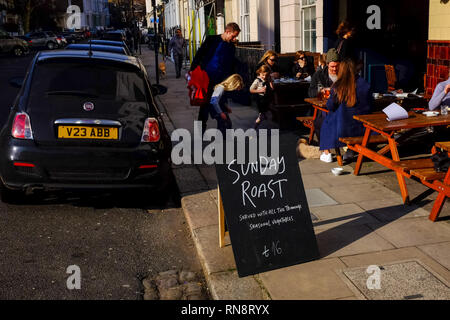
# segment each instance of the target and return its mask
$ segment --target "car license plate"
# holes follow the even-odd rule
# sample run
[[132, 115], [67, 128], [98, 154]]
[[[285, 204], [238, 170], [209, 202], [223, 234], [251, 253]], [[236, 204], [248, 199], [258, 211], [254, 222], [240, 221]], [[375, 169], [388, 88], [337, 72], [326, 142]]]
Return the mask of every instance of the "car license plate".
[[97, 139], [118, 140], [118, 128], [110, 127], [98, 127], [76, 126], [58, 126], [58, 138], [69, 139]]

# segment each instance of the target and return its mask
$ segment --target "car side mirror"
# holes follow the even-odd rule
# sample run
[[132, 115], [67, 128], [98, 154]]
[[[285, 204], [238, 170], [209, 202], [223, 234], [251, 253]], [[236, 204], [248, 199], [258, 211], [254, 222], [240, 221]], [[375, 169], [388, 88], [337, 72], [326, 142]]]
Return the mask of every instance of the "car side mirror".
[[168, 89], [168, 88], [162, 85], [156, 84], [155, 84], [151, 86], [152, 94], [155, 96], [159, 95], [163, 95], [167, 93]]
[[21, 88], [23, 84], [24, 80], [24, 78], [22, 77], [14, 77], [16, 78], [12, 78], [9, 80], [9, 84], [13, 87], [17, 88]]

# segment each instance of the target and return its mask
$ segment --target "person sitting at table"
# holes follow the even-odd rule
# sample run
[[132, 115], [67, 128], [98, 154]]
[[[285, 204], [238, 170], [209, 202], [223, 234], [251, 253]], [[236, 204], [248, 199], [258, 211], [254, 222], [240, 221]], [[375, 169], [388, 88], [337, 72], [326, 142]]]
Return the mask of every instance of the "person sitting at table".
[[316, 71], [317, 72], [321, 71], [325, 69], [327, 64], [326, 60], [327, 56], [326, 54], [322, 54], [319, 56], [318, 65]]
[[292, 69], [292, 76], [298, 80], [302, 80], [313, 75], [315, 72], [314, 67], [315, 66], [308, 63], [307, 58], [304, 51], [297, 51], [295, 55], [294, 65]]
[[321, 161], [329, 163], [333, 161], [330, 149], [334, 149], [346, 146], [338, 140], [341, 137], [347, 137], [362, 136], [364, 133], [364, 128], [361, 122], [354, 119], [353, 116], [358, 115], [369, 114], [371, 109], [371, 98], [370, 85], [362, 78], [357, 75], [355, 64], [352, 60], [346, 60], [340, 63], [338, 77], [337, 81], [332, 85], [331, 93], [326, 105], [329, 112], [325, 118], [321, 129], [320, 150], [323, 152], [320, 158]]
[[438, 83], [435, 89], [432, 97], [430, 101], [429, 102], [429, 109], [431, 110], [438, 109], [442, 106], [440, 105], [445, 105], [450, 106], [450, 70], [449, 73], [449, 78], [445, 81]]
[[256, 68], [258, 70], [261, 66], [266, 65], [270, 70], [270, 74], [272, 79], [279, 79], [280, 77], [280, 73], [278, 63], [278, 55], [275, 51], [271, 50], [269, 50], [264, 53]]
[[[326, 55], [326, 64], [327, 64], [323, 70], [315, 72], [312, 78], [309, 89], [308, 93], [309, 97], [313, 98], [317, 97], [320, 89], [320, 93], [323, 94], [325, 88], [330, 88], [337, 79], [337, 75], [339, 70], [340, 59], [335, 49], [330, 49]], [[322, 124], [325, 116], [323, 112], [319, 112], [314, 122], [314, 131], [318, 138], [320, 143], [320, 133]]]

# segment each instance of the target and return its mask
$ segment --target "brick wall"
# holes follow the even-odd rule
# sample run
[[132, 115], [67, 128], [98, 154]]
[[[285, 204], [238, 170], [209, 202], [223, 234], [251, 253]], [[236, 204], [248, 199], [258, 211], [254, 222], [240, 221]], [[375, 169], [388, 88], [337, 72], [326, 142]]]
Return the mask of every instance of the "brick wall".
[[438, 83], [447, 80], [449, 76], [450, 64], [450, 41], [446, 40], [429, 40], [428, 43], [427, 66], [427, 72], [425, 84], [426, 90], [425, 89], [426, 97], [430, 98], [432, 96], [434, 89]]

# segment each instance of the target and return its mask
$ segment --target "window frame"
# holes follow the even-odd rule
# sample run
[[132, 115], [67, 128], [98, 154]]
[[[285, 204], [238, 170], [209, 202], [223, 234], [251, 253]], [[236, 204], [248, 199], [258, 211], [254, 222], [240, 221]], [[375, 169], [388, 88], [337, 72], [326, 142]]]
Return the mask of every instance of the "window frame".
[[[302, 50], [307, 51], [313, 52], [317, 51], [317, 17], [316, 12], [317, 4], [317, 0], [301, 0], [301, 30], [302, 46]], [[305, 27], [305, 16], [306, 10], [311, 8], [314, 13], [315, 28], [311, 28], [307, 29]], [[306, 32], [311, 33], [307, 40]], [[313, 40], [312, 34], [314, 31], [316, 35]], [[313, 19], [310, 20], [313, 21]]]

